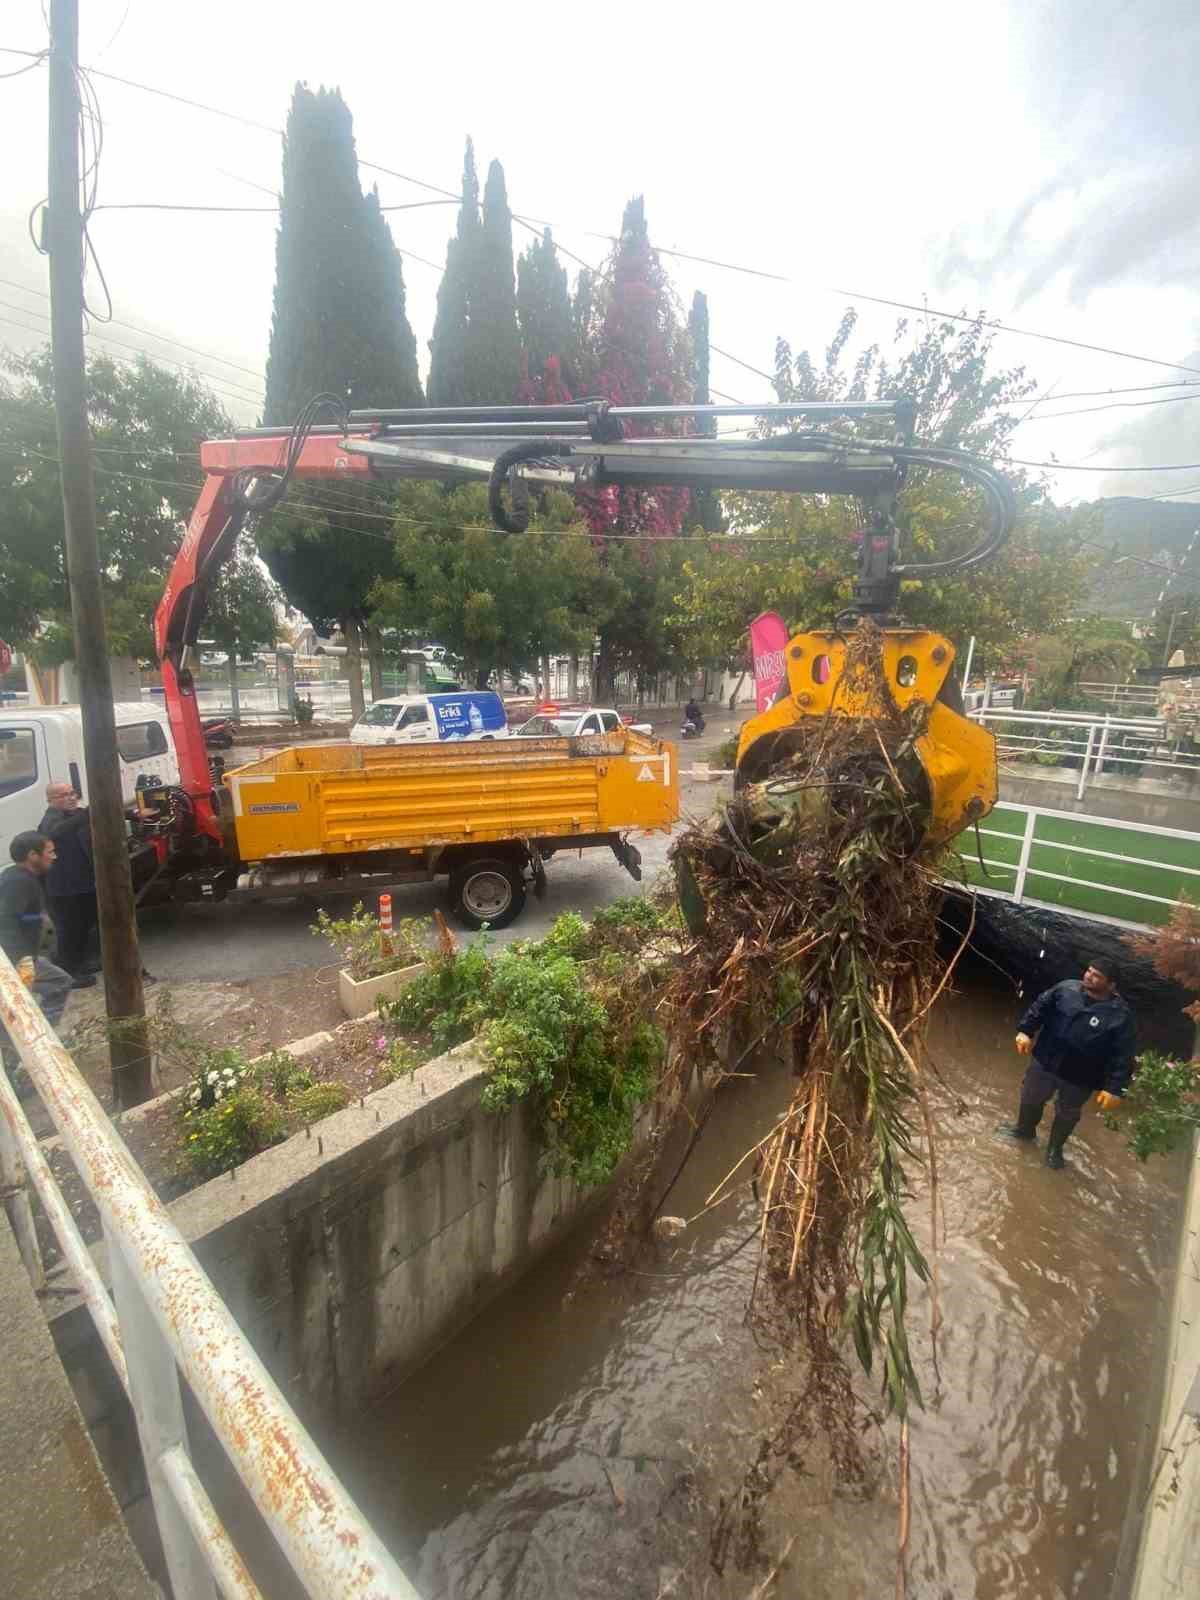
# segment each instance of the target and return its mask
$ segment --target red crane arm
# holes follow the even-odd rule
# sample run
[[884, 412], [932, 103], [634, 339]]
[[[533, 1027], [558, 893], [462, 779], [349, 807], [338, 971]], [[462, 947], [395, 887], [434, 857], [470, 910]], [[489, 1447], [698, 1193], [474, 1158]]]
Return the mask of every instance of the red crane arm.
[[[181, 784], [194, 803], [197, 829], [219, 841], [220, 831], [211, 798], [212, 785], [192, 669], [191, 652], [199, 637], [210, 587], [224, 562], [234, 551], [239, 531], [250, 508], [241, 499], [239, 485], [257, 476], [278, 475], [285, 467], [289, 441], [285, 436], [207, 441], [200, 448], [205, 481], [154, 618], [155, 646], [161, 665], [165, 702], [180, 765]], [[311, 435], [305, 440], [291, 474], [302, 479], [365, 478], [372, 474], [368, 459], [348, 453], [342, 447], [344, 435]]]

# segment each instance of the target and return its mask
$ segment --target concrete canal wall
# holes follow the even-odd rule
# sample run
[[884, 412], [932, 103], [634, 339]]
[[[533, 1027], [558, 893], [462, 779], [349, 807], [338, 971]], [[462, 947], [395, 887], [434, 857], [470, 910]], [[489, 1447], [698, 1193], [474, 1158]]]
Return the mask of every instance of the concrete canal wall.
[[1167, 1366], [1156, 1450], [1149, 1465], [1149, 1481], [1138, 1496], [1145, 1504], [1131, 1600], [1194, 1600], [1200, 1593], [1200, 1142], [1192, 1146], [1187, 1199], [1182, 1227], [1168, 1335]]

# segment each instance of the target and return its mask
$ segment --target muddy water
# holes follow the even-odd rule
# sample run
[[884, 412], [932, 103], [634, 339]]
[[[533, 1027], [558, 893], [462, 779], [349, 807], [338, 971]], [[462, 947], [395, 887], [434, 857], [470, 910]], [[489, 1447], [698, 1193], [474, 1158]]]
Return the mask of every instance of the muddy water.
[[[747, 1596], [764, 1573], [712, 1575], [704, 1555], [713, 1504], [737, 1479], [787, 1380], [743, 1323], [755, 1249], [732, 1253], [753, 1228], [754, 1200], [745, 1191], [624, 1283], [575, 1282], [587, 1237], [575, 1238], [516, 1287], [406, 1386], [330, 1447], [354, 1492], [429, 1600], [532, 1600], [537, 1597]], [[912, 1421], [911, 1595], [949, 1600], [1109, 1596], [1156, 1367], [1179, 1173], [1166, 1162], [1140, 1169], [1092, 1115], [1069, 1147], [1070, 1169], [1052, 1174], [1034, 1151], [997, 1142], [991, 1129], [1012, 1108], [1020, 1073], [1011, 1044], [1016, 1001], [975, 980], [940, 1007], [931, 1050], [953, 1090], [939, 1096], [945, 1242], [941, 1251], [940, 1385], [930, 1362], [925, 1301], [912, 1313], [928, 1405]], [[865, 1499], [841, 1496], [818, 1458], [807, 1476], [788, 1475], [772, 1502], [767, 1536], [776, 1553], [793, 1540], [770, 1594], [789, 1600], [847, 1600], [893, 1592], [895, 1427], [868, 1437], [878, 1453], [879, 1475]], [[714, 1118], [668, 1209], [688, 1215], [767, 1125], [787, 1086], [740, 1084]], [[919, 1188], [913, 1209], [928, 1242], [928, 1192]]]

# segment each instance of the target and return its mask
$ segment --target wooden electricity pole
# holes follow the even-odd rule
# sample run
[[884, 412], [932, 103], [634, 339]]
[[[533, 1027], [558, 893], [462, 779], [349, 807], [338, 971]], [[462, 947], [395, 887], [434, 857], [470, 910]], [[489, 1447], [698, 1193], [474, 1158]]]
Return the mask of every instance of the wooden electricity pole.
[[78, 78], [78, 0], [50, 0], [48, 229], [53, 377], [64, 515], [65, 552], [72, 611], [108, 1018], [123, 1025], [113, 1029], [110, 1047], [114, 1099], [118, 1108], [138, 1103], [152, 1095], [149, 1049], [119, 766], [99, 559], [83, 335], [84, 220], [80, 208], [80, 100]]

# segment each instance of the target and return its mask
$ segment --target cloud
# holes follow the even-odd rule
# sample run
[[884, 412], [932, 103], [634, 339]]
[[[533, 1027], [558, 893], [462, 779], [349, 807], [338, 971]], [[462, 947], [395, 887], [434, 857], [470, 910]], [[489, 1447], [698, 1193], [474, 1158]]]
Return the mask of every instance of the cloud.
[[[1149, 405], [1133, 413], [1129, 421], [1117, 422], [1098, 442], [1099, 448], [1112, 456], [1113, 466], [1143, 462], [1166, 465], [1200, 463], [1200, 388], [1185, 398]], [[1200, 470], [1189, 473], [1176, 472], [1155, 474], [1121, 473], [1102, 477], [1099, 491], [1102, 496], [1149, 496], [1200, 484]], [[1200, 367], [1200, 350], [1193, 350], [1184, 359], [1189, 366]]]
[[943, 245], [938, 275], [944, 285], [968, 275], [982, 285], [1015, 282], [1018, 301], [1026, 301], [1059, 279], [1069, 298], [1079, 304], [1100, 287], [1193, 285], [1200, 267], [1200, 214], [1194, 200], [1200, 189], [1200, 102], [1194, 65], [1200, 57], [1200, 4], [1195, 0], [1061, 0], [1029, 9], [1018, 50], [1025, 65], [1026, 128], [1038, 131], [1047, 157], [1036, 181], [1006, 215], [969, 235], [953, 233]]

